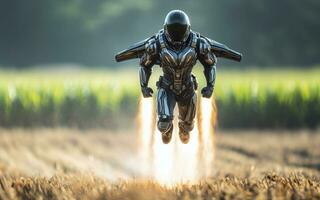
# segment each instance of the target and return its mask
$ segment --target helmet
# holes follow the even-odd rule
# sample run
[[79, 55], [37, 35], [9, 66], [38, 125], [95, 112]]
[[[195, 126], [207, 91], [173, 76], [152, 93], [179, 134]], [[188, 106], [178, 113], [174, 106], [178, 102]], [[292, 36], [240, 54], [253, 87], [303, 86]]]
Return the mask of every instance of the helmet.
[[186, 14], [186, 13], [180, 10], [171, 10], [167, 15], [165, 19], [164, 26], [164, 32], [169, 42], [175, 45], [177, 45], [181, 44], [187, 40], [189, 36], [190, 32], [190, 23], [189, 18]]

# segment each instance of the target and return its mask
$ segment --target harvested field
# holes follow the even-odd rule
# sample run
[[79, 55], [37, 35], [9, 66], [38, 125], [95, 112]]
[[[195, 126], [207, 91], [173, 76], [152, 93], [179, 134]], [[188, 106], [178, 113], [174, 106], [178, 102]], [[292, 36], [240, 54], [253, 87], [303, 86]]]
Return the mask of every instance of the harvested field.
[[256, 198], [261, 199], [278, 198], [293, 199], [320, 199], [320, 134], [303, 131], [299, 132], [242, 131], [228, 132], [220, 131], [216, 134], [214, 163], [212, 176], [203, 179], [196, 183], [181, 183], [170, 186], [162, 185], [146, 177], [140, 166], [136, 151], [136, 133], [113, 133], [102, 130], [88, 130], [84, 131], [64, 129], [36, 129], [32, 130], [16, 129], [9, 130], [1, 129], [0, 150], [0, 199], [209, 199], [213, 198], [220, 199], [230, 198], [243, 199], [249, 199]]

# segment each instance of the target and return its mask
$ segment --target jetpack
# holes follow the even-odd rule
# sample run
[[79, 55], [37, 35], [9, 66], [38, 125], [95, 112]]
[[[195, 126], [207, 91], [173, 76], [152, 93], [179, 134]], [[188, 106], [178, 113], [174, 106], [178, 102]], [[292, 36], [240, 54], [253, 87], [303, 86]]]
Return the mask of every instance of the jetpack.
[[[202, 38], [206, 40], [210, 45], [210, 49], [213, 54], [217, 57], [219, 57], [236, 61], [240, 62], [242, 58], [242, 54], [236, 51], [231, 49], [225, 45], [218, 42], [209, 38], [203, 36], [199, 36]], [[116, 54], [115, 58], [117, 62], [120, 62], [128, 60], [142, 57], [146, 49], [146, 45], [150, 39], [155, 39], [156, 37], [157, 36], [152, 36], [131, 46], [128, 48]]]

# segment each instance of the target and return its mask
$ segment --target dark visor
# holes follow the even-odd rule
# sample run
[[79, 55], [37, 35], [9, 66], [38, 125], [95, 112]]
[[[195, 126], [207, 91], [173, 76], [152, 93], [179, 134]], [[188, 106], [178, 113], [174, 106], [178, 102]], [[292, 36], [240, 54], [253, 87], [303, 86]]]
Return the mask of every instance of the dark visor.
[[174, 23], [176, 24], [171, 24], [167, 25], [167, 32], [171, 39], [172, 40], [177, 42], [179, 41], [183, 41], [184, 38], [188, 28], [188, 25], [180, 24], [178, 24]]

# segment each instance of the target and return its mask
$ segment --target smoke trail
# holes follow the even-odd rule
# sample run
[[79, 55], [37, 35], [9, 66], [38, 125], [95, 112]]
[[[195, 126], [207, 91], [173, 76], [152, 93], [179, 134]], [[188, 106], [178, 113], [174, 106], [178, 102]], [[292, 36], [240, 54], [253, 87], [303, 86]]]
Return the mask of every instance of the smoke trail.
[[152, 175], [151, 174], [151, 168], [150, 164], [151, 160], [152, 145], [154, 129], [155, 116], [153, 99], [151, 98], [145, 98], [141, 97], [140, 100], [139, 104], [138, 117], [138, 151], [141, 164], [140, 166], [141, 174], [148, 176]]
[[155, 116], [153, 99], [149, 98], [145, 99], [141, 98], [139, 110], [139, 139], [140, 143], [139, 148], [139, 153], [141, 160], [142, 169], [145, 176], [153, 178], [159, 182], [165, 184], [170, 185], [181, 182], [195, 182], [201, 178], [210, 176], [212, 172], [212, 167], [214, 155], [214, 131], [216, 111], [215, 105], [213, 99], [206, 99], [200, 98], [198, 109], [197, 119], [194, 130], [190, 133], [191, 135], [190, 140], [188, 144], [182, 144], [179, 138], [177, 120], [174, 121], [174, 129], [172, 141], [168, 144], [163, 144], [161, 138], [161, 133], [155, 129]]
[[202, 98], [199, 105], [199, 115], [198, 120], [200, 125], [199, 128], [200, 136], [199, 140], [200, 144], [200, 155], [199, 155], [201, 162], [200, 161], [202, 172], [201, 176], [206, 177], [212, 175], [213, 164], [214, 156], [214, 128], [216, 124], [216, 109], [215, 102], [213, 98], [210, 99]]

